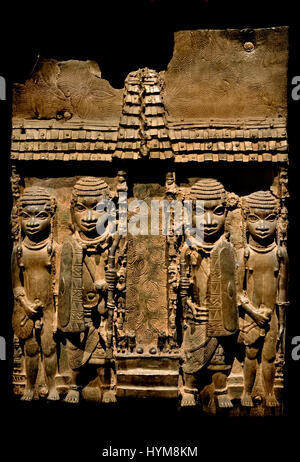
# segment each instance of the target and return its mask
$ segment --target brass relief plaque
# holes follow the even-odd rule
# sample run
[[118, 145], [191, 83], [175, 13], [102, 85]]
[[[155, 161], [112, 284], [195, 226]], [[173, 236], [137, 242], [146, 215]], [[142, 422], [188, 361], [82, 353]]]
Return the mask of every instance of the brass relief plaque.
[[13, 390], [22, 401], [42, 400], [67, 402], [71, 406], [84, 401], [98, 403], [117, 403], [128, 398], [159, 398], [172, 400], [182, 408], [196, 407], [205, 414], [252, 415], [282, 415], [285, 386], [285, 337], [288, 296], [288, 156], [286, 88], [287, 84], [288, 27], [252, 29], [251, 34], [237, 29], [215, 30], [183, 30], [175, 33], [173, 55], [166, 70], [160, 71], [146, 67], [128, 72], [122, 89], [117, 89], [101, 76], [100, 62], [40, 58], [26, 82], [14, 84], [11, 145], [12, 227], [12, 286], [13, 290], [12, 325], [14, 341]]

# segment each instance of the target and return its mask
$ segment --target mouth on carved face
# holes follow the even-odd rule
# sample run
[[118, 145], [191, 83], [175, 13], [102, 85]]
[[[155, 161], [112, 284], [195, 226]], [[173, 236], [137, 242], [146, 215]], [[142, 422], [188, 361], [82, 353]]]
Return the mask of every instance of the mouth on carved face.
[[26, 229], [27, 234], [35, 234], [40, 231], [40, 227], [38, 226], [39, 227], [35, 227], [27, 226]]
[[87, 222], [81, 221], [81, 228], [84, 230], [91, 231], [96, 229], [96, 227], [97, 221], [91, 222]]
[[206, 224], [203, 228], [204, 232], [204, 234], [209, 235], [213, 234], [218, 230], [217, 226], [206, 226]]
[[257, 237], [261, 238], [262, 239], [270, 236], [270, 231], [268, 230], [257, 230], [256, 233]]

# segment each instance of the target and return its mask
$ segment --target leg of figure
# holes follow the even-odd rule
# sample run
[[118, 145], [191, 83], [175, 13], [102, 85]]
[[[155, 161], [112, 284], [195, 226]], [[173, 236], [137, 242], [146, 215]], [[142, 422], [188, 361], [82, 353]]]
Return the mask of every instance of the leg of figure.
[[243, 394], [241, 400], [241, 405], [248, 407], [253, 407], [253, 401], [251, 395], [253, 387], [255, 382], [257, 367], [257, 358], [259, 351], [259, 346], [246, 346], [246, 352], [244, 364], [244, 387]]
[[275, 396], [274, 391], [275, 368], [276, 346], [276, 337], [270, 328], [270, 331], [266, 335], [264, 345], [262, 351], [262, 376], [264, 385], [266, 402], [266, 406], [271, 407], [280, 406]]
[[[75, 404], [79, 403], [80, 397], [80, 387], [78, 384], [79, 369], [71, 369], [70, 382], [69, 389], [67, 394], [64, 400], [66, 402]], [[67, 346], [67, 354], [69, 359], [71, 355], [72, 354], [72, 350], [74, 350], [74, 346], [71, 340], [67, 338], [66, 342]]]
[[229, 408], [233, 407], [232, 403], [228, 396], [227, 391], [227, 379], [231, 369], [229, 368], [226, 370], [218, 371], [214, 373], [213, 372], [212, 379], [214, 387], [214, 392], [217, 399], [218, 405], [221, 408]]
[[45, 321], [41, 335], [41, 342], [44, 362], [44, 366], [47, 383], [49, 391], [47, 398], [49, 400], [59, 400], [59, 395], [56, 389], [55, 380], [55, 376], [57, 372], [57, 363], [56, 344], [54, 341], [52, 333], [52, 322], [50, 325]]
[[26, 375], [27, 379], [26, 388], [21, 400], [28, 401], [32, 401], [34, 394], [34, 389], [37, 377], [39, 364], [39, 354], [40, 348], [36, 339], [33, 333], [31, 337], [25, 341], [25, 363]]
[[232, 366], [234, 358], [234, 353], [237, 341], [236, 336], [232, 336], [228, 338], [224, 337], [220, 337], [217, 339], [218, 343], [217, 347], [210, 361], [209, 366], [212, 381], [214, 388], [214, 395], [216, 398], [219, 408], [229, 408], [233, 407], [232, 403], [228, 395], [227, 383], [227, 379], [230, 373]]
[[68, 392], [64, 400], [65, 402], [72, 403], [76, 404], [79, 403], [80, 397], [80, 386], [77, 385], [79, 372], [78, 370], [74, 370], [72, 371], [71, 372], [70, 383]]
[[102, 402], [107, 403], [114, 403], [117, 401], [116, 396], [115, 390], [112, 387], [112, 376], [113, 372], [110, 366], [104, 366], [98, 369], [98, 375], [99, 375], [103, 391], [103, 393]]
[[195, 406], [196, 404], [195, 395], [198, 391], [197, 384], [196, 374], [183, 373], [184, 383], [183, 391], [182, 394], [181, 407], [191, 406]]

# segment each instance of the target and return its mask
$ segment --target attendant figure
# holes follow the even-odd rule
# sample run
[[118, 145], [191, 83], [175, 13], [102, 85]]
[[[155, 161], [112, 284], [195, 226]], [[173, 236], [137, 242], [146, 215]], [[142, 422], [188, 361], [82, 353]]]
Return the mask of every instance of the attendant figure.
[[12, 252], [12, 282], [15, 302], [12, 322], [15, 333], [20, 340], [21, 345], [24, 349], [26, 376], [26, 386], [25, 391], [21, 399], [30, 402], [33, 398], [39, 368], [40, 356], [43, 362], [48, 389], [47, 400], [58, 400], [59, 396], [55, 386], [55, 377], [57, 370], [57, 360], [56, 345], [54, 334], [56, 327], [57, 265], [60, 247], [54, 240], [52, 236], [52, 224], [56, 207], [55, 199], [51, 196], [46, 189], [39, 187], [31, 187], [25, 189], [19, 201], [20, 234], [19, 239]]
[[261, 364], [262, 380], [265, 393], [266, 406], [275, 407], [279, 405], [274, 393], [275, 362], [277, 347], [283, 342], [285, 327], [285, 309], [288, 304], [287, 295], [287, 281], [288, 259], [286, 248], [278, 245], [276, 241], [276, 231], [279, 209], [279, 205], [277, 200], [270, 191], [257, 191], [244, 198], [243, 207], [245, 216], [247, 237], [246, 247], [239, 252], [238, 264], [239, 302], [241, 310], [241, 331], [240, 338], [245, 346], [244, 377], [244, 389], [240, 404], [250, 407], [254, 405], [251, 396], [257, 372], [258, 365]]

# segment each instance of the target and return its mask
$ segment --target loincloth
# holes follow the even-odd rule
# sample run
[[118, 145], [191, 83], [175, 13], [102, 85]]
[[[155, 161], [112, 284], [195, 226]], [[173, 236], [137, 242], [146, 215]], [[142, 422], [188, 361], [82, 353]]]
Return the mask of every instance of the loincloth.
[[240, 330], [238, 340], [239, 343], [243, 343], [244, 345], [249, 346], [254, 345], [258, 340], [266, 337], [271, 335], [276, 337], [277, 333], [275, 332], [277, 329], [277, 315], [273, 312], [270, 320], [265, 327], [259, 327], [256, 323], [250, 316], [246, 315], [244, 318], [240, 319]]
[[[97, 347], [99, 347], [100, 338], [98, 330], [93, 326], [88, 326], [85, 331], [82, 339], [81, 333], [72, 333], [67, 335], [68, 341], [68, 359], [69, 365], [73, 370], [81, 367], [86, 364]], [[103, 358], [105, 353], [103, 348]]]
[[208, 362], [213, 356], [217, 348], [218, 344], [218, 340], [214, 338], [207, 337], [207, 324], [190, 324], [185, 331], [183, 344], [184, 356], [183, 372], [188, 373], [194, 373], [202, 369]]

